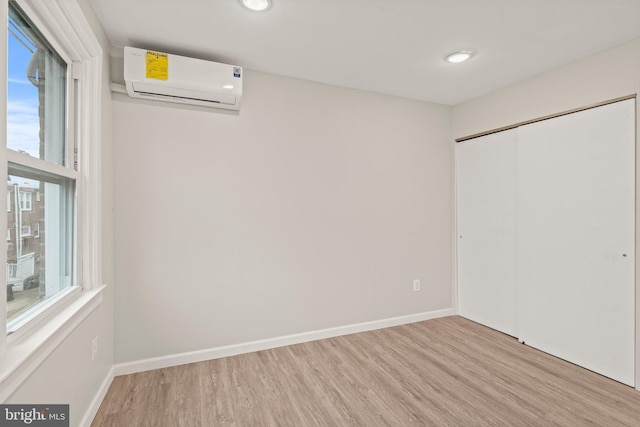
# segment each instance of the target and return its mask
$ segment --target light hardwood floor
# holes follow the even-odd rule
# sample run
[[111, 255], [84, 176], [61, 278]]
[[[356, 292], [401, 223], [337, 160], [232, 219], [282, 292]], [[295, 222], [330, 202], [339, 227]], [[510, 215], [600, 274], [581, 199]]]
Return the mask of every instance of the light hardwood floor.
[[92, 426], [339, 426], [347, 425], [375, 426], [640, 426], [640, 392], [609, 379], [521, 344], [515, 339], [460, 317], [454, 316], [412, 324], [203, 362], [118, 377], [113, 382]]

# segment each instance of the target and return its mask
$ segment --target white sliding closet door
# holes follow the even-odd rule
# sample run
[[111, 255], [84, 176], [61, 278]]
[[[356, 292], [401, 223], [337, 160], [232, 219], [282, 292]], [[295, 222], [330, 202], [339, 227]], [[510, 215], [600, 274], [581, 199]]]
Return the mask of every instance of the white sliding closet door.
[[635, 100], [628, 100], [520, 127], [518, 131], [518, 323], [518, 336], [527, 344], [629, 385], [634, 385], [634, 296], [635, 110]]
[[515, 283], [516, 254], [515, 225], [516, 164], [517, 156], [516, 130], [510, 130], [456, 144], [457, 186], [458, 309], [460, 315], [511, 335], [516, 335], [516, 306]]

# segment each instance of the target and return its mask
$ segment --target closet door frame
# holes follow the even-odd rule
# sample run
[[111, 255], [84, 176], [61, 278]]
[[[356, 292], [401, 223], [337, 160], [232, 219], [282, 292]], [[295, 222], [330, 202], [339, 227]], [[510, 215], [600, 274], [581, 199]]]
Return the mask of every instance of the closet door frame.
[[[570, 110], [555, 114], [521, 122], [508, 126], [456, 139], [457, 143], [503, 131], [516, 128], [541, 121], [594, 108], [627, 100], [633, 100], [634, 106], [636, 102], [636, 95], [634, 94], [583, 107]], [[640, 284], [637, 275], [634, 274], [634, 281], [633, 285], [635, 292], [634, 310], [635, 314], [634, 330], [635, 352], [634, 360], [635, 378], [635, 388], [640, 391], [640, 317], [638, 312], [640, 307]], [[455, 251], [456, 257], [454, 271], [455, 276], [454, 289], [454, 309], [459, 314], [459, 306], [458, 295], [459, 291], [458, 280], [459, 267], [457, 255], [460, 231], [458, 228], [459, 196], [457, 188], [458, 184], [459, 166], [456, 152], [456, 159], [454, 175], [456, 180], [455, 209], [455, 223], [456, 227], [455, 238]], [[636, 169], [634, 182], [636, 199], [634, 210], [634, 220], [635, 230], [633, 238], [635, 255], [631, 261], [634, 263], [634, 271], [637, 264], [638, 253], [635, 249], [635, 244], [638, 240], [638, 219], [639, 205], [640, 201], [637, 196], [639, 178]], [[633, 142], [635, 150], [637, 143], [637, 124], [636, 125]], [[640, 123], [638, 116], [638, 110], [636, 106], [635, 111], [636, 118], [635, 122]], [[635, 160], [639, 154], [636, 148]]]

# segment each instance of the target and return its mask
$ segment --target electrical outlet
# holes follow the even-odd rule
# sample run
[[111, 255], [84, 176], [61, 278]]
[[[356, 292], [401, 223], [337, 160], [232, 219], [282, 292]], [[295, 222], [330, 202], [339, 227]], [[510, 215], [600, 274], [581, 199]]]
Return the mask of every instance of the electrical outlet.
[[421, 286], [420, 281], [419, 279], [414, 279], [413, 282], [413, 291], [416, 292], [420, 291], [421, 290]]
[[92, 351], [91, 360], [94, 361], [97, 355], [98, 351], [98, 336], [95, 336], [92, 341]]

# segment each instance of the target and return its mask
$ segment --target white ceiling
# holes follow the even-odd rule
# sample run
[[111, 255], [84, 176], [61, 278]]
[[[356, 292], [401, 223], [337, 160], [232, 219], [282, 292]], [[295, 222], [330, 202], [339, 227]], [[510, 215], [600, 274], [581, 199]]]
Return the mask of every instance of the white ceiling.
[[[117, 47], [130, 46], [152, 49], [239, 65], [249, 69], [331, 84], [451, 105], [459, 103], [634, 38], [640, 36], [640, 0], [273, 0], [273, 7], [266, 12], [252, 12], [241, 7], [238, 0], [90, 0], [112, 44]], [[449, 52], [462, 48], [473, 48], [478, 54], [464, 64], [446, 64], [442, 58]]]

